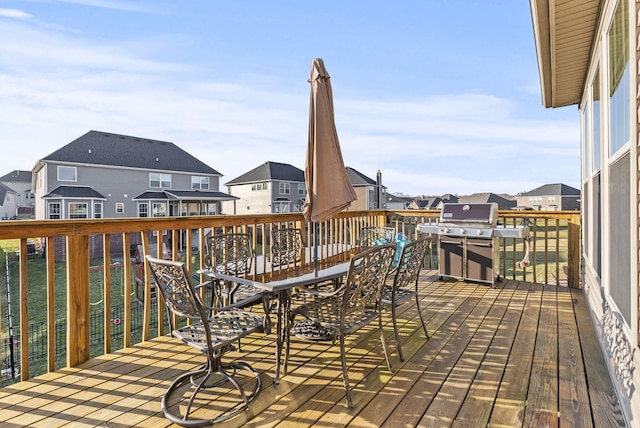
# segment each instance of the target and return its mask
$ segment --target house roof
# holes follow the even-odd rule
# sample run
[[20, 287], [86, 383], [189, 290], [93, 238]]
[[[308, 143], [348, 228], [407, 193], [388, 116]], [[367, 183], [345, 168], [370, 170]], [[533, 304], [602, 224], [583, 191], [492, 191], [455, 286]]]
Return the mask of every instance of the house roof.
[[269, 181], [285, 181], [305, 183], [304, 171], [289, 164], [268, 161], [263, 164], [228, 182], [224, 185], [234, 185], [251, 183]]
[[514, 199], [508, 199], [502, 196], [492, 193], [486, 192], [488, 193], [478, 193], [470, 195], [462, 196], [458, 197], [458, 203], [466, 203], [470, 204], [477, 203], [497, 203], [500, 210], [501, 209], [506, 209], [514, 207], [518, 204]]
[[166, 190], [164, 191], [147, 191], [131, 199], [134, 200], [187, 200], [194, 201], [192, 200], [205, 201], [222, 201], [240, 199], [236, 197], [223, 192], [195, 190]]
[[17, 193], [8, 187], [0, 183], [0, 205], [1, 207], [4, 203], [7, 193]]
[[236, 197], [223, 192], [216, 191], [188, 190], [167, 190], [164, 192], [180, 200], [199, 200], [203, 201], [207, 200], [212, 201], [233, 200], [240, 199]]
[[1, 177], [0, 178], [0, 182], [21, 182], [30, 183], [31, 181], [32, 175], [31, 171], [21, 170], [15, 170]]
[[43, 198], [71, 198], [94, 199], [100, 199], [107, 200], [104, 196], [92, 188], [88, 186], [59, 186], [44, 196]]
[[599, 19], [602, 0], [559, 1], [539, 0], [530, 0], [530, 3], [542, 93], [542, 102], [545, 107], [558, 107], [576, 104], [580, 102], [585, 84], [591, 53]]
[[40, 164], [44, 161], [52, 161], [94, 165], [102, 165], [146, 169], [158, 171], [175, 171], [213, 175], [222, 175], [200, 160], [191, 155], [171, 142], [161, 141], [103, 132], [92, 130], [75, 140], [43, 158], [39, 163]]
[[376, 181], [368, 177], [356, 170], [350, 167], [346, 167], [346, 171], [351, 181], [353, 186], [376, 185]]
[[428, 198], [415, 198], [412, 202], [420, 209], [435, 209], [442, 200], [440, 197], [430, 197]]
[[522, 193], [518, 196], [555, 196], [559, 195], [564, 196], [580, 196], [580, 190], [564, 184], [558, 183], [553, 184], [547, 184], [539, 187], [530, 191]]

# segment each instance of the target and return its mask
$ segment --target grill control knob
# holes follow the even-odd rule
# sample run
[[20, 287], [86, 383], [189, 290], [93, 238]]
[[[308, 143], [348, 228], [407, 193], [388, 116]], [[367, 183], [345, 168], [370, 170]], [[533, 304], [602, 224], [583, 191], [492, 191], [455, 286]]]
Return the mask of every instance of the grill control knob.
[[466, 230], [462, 228], [460, 230], [460, 234], [462, 235], [466, 234]]
[[443, 230], [445, 234], [446, 233], [447, 234], [451, 232], [452, 231], [448, 228], [444, 228]]
[[483, 235], [483, 230], [479, 229], [477, 231], [477, 235]]

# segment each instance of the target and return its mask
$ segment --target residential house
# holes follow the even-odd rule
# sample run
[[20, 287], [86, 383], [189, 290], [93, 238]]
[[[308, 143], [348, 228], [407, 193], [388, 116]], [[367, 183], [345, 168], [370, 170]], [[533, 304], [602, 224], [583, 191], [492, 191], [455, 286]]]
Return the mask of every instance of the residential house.
[[289, 164], [279, 163], [269, 161], [226, 183], [228, 193], [234, 197], [233, 201], [224, 202], [222, 208], [224, 214], [244, 214], [251, 213], [255, 214], [300, 212], [306, 196], [306, 189], [304, 171]]
[[31, 189], [32, 176], [31, 171], [15, 170], [0, 178], [0, 183], [12, 190], [16, 192], [15, 211], [13, 215], [19, 218], [34, 218], [34, 213], [35, 197]]
[[173, 143], [92, 130], [68, 144], [39, 160], [33, 168], [32, 180], [35, 196], [36, 218], [43, 219], [115, 218], [199, 215], [212, 215], [220, 213], [220, 202], [234, 198], [230, 195], [218, 191], [220, 173]]
[[564, 2], [550, 2], [546, 0], [530, 0], [541, 85], [543, 106], [550, 108], [577, 105], [580, 117], [581, 158], [581, 200], [582, 262], [581, 283], [619, 399], [629, 426], [640, 426], [640, 313], [639, 309], [640, 247], [640, 206], [638, 149], [640, 125], [637, 113], [640, 109], [638, 62], [640, 58], [640, 21], [638, 1], [630, 0], [587, 0]]
[[18, 193], [1, 183], [0, 184], [0, 219], [4, 220], [13, 219], [17, 218], [17, 205]]
[[414, 198], [408, 206], [408, 209], [423, 210], [433, 210], [440, 209], [443, 202], [442, 198], [435, 196], [423, 197], [419, 199], [418, 197]]
[[530, 191], [519, 194], [516, 197], [518, 207], [530, 207], [535, 210], [547, 210], [551, 211], [566, 210], [580, 210], [580, 190], [564, 184], [557, 183], [555, 184], [546, 184]]
[[403, 210], [407, 209], [413, 200], [413, 197], [400, 196], [388, 193], [386, 195], [386, 209], [391, 210]]
[[387, 191], [386, 187], [382, 185], [382, 178], [380, 170], [377, 173], [376, 180], [371, 179], [360, 172], [350, 167], [346, 167], [347, 174], [352, 183], [357, 196], [357, 200], [353, 201], [347, 210], [354, 211], [365, 210], [386, 209], [385, 204]]
[[498, 209], [506, 210], [507, 209], [511, 209], [516, 207], [517, 203], [513, 198], [507, 195], [500, 195], [488, 192], [483, 193], [477, 193], [469, 195], [464, 196], [460, 196], [457, 201], [459, 203], [471, 204], [478, 203], [495, 203], [498, 205]]

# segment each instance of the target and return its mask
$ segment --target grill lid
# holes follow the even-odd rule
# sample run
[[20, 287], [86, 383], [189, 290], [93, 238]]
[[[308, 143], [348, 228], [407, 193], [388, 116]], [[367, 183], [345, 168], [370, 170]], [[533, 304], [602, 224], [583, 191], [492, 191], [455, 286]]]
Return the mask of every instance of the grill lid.
[[478, 203], [474, 204], [454, 203], [447, 203], [443, 205], [440, 216], [440, 223], [466, 223], [464, 224], [472, 223], [485, 225], [491, 227], [497, 226], [498, 214], [498, 207], [496, 203]]

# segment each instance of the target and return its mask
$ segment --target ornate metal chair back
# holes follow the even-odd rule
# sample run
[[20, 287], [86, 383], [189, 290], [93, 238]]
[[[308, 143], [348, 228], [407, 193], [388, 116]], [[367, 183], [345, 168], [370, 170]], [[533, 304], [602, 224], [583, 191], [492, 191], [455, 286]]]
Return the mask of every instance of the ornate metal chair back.
[[251, 242], [250, 235], [243, 233], [229, 233], [214, 235], [207, 239], [205, 262], [206, 267], [212, 268], [214, 270], [219, 272], [236, 276], [240, 276], [248, 274], [251, 270], [255, 257], [255, 252], [252, 247]]
[[190, 279], [190, 275], [185, 266], [182, 262], [160, 259], [147, 255], [146, 259], [150, 267], [152, 273], [156, 281], [156, 285], [161, 292], [164, 299], [165, 305], [170, 312], [182, 317], [204, 321], [207, 319], [200, 296], [191, 283]]
[[297, 228], [283, 228], [279, 229], [272, 229], [271, 234], [271, 258], [272, 266], [278, 267], [302, 262], [304, 249], [301, 230]]
[[341, 316], [342, 320], [356, 314], [361, 314], [369, 310], [379, 310], [380, 304], [381, 293], [392, 262], [396, 247], [394, 244], [384, 244], [367, 250], [355, 256], [351, 260], [351, 264], [344, 287], [344, 292], [342, 310]]
[[424, 264], [425, 257], [431, 243], [431, 238], [422, 238], [417, 240], [409, 242], [403, 247], [395, 272], [394, 285], [396, 287], [406, 287], [412, 284], [416, 284], [418, 280], [420, 272]]
[[391, 227], [377, 226], [366, 226], [361, 229], [360, 233], [360, 237], [358, 241], [359, 246], [366, 248], [373, 246], [379, 243], [389, 243], [394, 242], [396, 233], [395, 228]]

